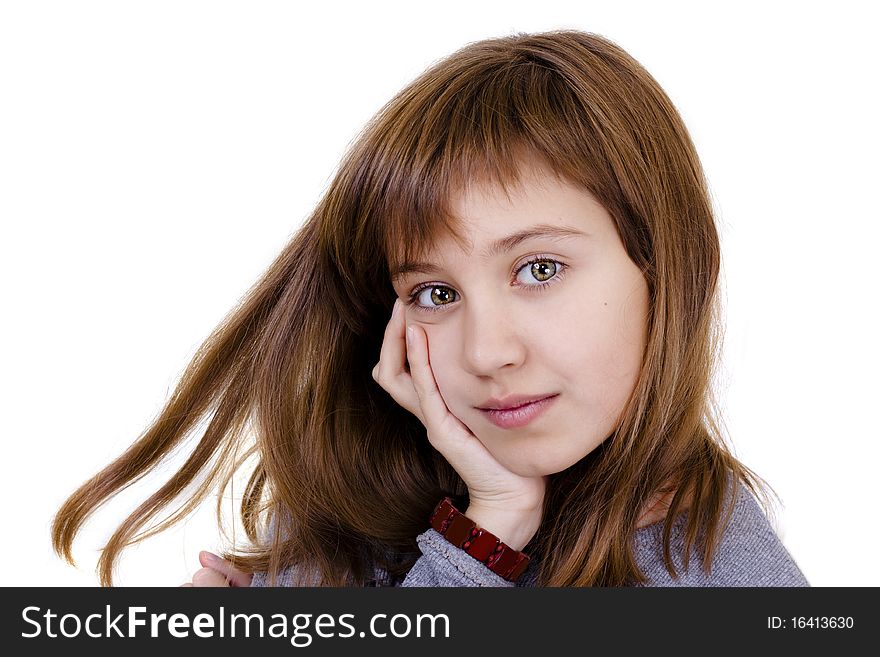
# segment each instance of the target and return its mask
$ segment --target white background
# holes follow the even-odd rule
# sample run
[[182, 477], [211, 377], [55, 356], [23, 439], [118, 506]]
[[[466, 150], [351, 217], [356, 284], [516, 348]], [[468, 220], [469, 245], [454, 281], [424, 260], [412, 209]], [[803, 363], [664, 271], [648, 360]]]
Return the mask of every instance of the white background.
[[[576, 28], [610, 37], [640, 61], [664, 88], [685, 118], [706, 168], [722, 234], [727, 327], [725, 365], [719, 381], [736, 454], [771, 483], [782, 498], [778, 532], [813, 585], [880, 586], [877, 562], [878, 350], [876, 263], [878, 231], [877, 24], [864, 3], [744, 2], [733, 3], [633, 2], [452, 2], [438, 3], [152, 2], [6, 2], [0, 5], [0, 266], [2, 270], [3, 537], [0, 547], [6, 585], [94, 585], [97, 549], [147, 489], [114, 500], [95, 516], [74, 546], [79, 570], [63, 564], [50, 550], [49, 525], [53, 513], [71, 491], [120, 453], [158, 413], [195, 349], [261, 274], [320, 197], [347, 145], [383, 103], [430, 64], [470, 41], [522, 31]], [[223, 548], [209, 505], [188, 522], [125, 553], [118, 585], [177, 585], [197, 569], [197, 550]]]

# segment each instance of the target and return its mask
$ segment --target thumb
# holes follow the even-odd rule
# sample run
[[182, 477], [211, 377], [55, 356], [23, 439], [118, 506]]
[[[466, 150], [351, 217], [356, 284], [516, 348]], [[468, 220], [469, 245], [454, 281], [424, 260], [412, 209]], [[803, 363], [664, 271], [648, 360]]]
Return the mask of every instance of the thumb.
[[217, 571], [226, 577], [232, 587], [250, 587], [252, 578], [252, 575], [245, 573], [234, 568], [230, 562], [208, 551], [201, 551], [199, 554], [199, 560], [202, 566]]

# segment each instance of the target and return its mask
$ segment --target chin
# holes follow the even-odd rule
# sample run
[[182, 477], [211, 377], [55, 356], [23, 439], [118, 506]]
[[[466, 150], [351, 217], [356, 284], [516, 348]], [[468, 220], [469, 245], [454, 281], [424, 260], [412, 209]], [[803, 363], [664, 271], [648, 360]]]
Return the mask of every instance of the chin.
[[508, 470], [520, 476], [532, 478], [537, 477], [541, 477], [558, 473], [570, 467], [576, 461], [559, 461], [533, 460], [529, 462], [523, 462], [519, 459], [509, 462], [498, 459]]

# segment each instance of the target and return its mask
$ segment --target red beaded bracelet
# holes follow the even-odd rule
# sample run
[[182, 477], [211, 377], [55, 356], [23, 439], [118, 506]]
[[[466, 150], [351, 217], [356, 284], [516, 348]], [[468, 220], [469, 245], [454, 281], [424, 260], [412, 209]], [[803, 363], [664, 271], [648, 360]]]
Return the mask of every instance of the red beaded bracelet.
[[530, 559], [527, 555], [508, 546], [490, 532], [477, 526], [475, 522], [468, 518], [453, 506], [451, 497], [446, 496], [437, 506], [430, 517], [430, 526], [446, 538], [449, 542], [468, 553], [504, 579], [513, 582], [525, 571]]

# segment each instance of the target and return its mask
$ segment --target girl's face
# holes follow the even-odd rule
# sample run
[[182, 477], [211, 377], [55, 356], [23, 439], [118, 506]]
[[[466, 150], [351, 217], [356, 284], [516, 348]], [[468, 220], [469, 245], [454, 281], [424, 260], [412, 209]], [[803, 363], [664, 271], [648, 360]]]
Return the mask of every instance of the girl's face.
[[[419, 267], [398, 275], [393, 282], [397, 295], [406, 303], [406, 322], [421, 325], [427, 334], [430, 362], [438, 388], [450, 412], [462, 421], [504, 467], [522, 476], [542, 476], [562, 471], [583, 458], [611, 434], [633, 389], [641, 364], [646, 340], [649, 299], [645, 277], [627, 255], [609, 214], [588, 192], [561, 181], [537, 166], [524, 170], [523, 183], [507, 199], [501, 188], [474, 188], [453, 198], [453, 208], [464, 223], [465, 235], [471, 247], [463, 251], [449, 235], [440, 241]], [[519, 423], [515, 413], [499, 414], [480, 410], [493, 404], [511, 406], [510, 396], [537, 398], [555, 395], [549, 402], [521, 409]], [[523, 425], [522, 416], [541, 407], [541, 412]]]

